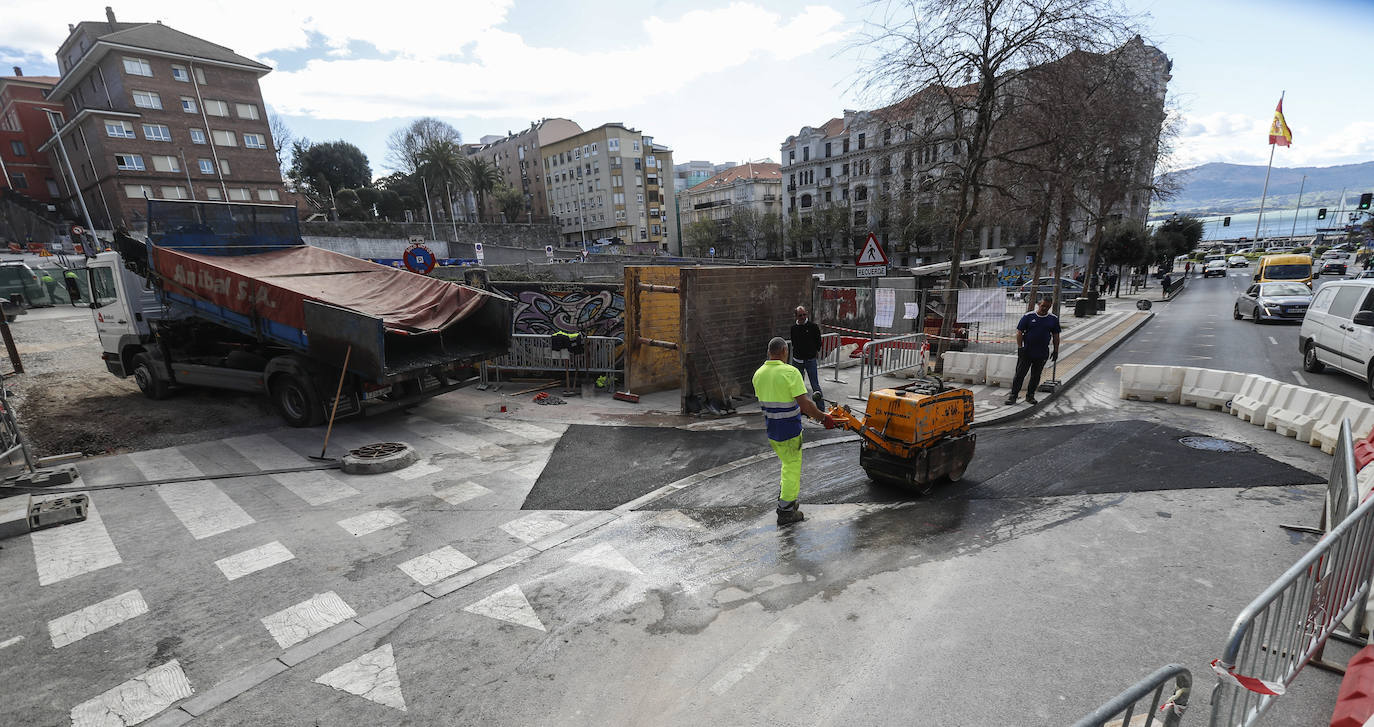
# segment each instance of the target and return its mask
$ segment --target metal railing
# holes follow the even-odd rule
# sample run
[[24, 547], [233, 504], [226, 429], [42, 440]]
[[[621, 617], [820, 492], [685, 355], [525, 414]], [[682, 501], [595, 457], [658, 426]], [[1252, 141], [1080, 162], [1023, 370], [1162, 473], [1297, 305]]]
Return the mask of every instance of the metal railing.
[[862, 398], [864, 381], [868, 382], [871, 393], [874, 379], [878, 376], [889, 375], [902, 371], [919, 367], [924, 374], [928, 353], [926, 333], [914, 333], [905, 335], [875, 340], [865, 345], [859, 384], [859, 397]]
[[[1329, 532], [1311, 549], [1237, 616], [1217, 666], [1231, 673], [1287, 687], [1307, 663], [1320, 656], [1326, 643], [1347, 613], [1363, 605], [1369, 595], [1371, 574], [1374, 569], [1374, 498], [1370, 498], [1339, 522], [1331, 522]], [[1271, 707], [1275, 696], [1242, 688], [1230, 679], [1220, 677], [1212, 695], [1211, 726], [1242, 727], [1254, 724]], [[1337, 449], [1347, 449], [1353, 446], [1348, 420], [1343, 422]]]
[[499, 379], [502, 372], [561, 372], [568, 370], [580, 373], [620, 374], [620, 353], [624, 343], [616, 337], [592, 336], [582, 336], [584, 351], [579, 354], [570, 354], [566, 358], [551, 348], [551, 336], [539, 334], [513, 334], [508, 354], [483, 363], [481, 370], [482, 383], [487, 384]]
[[[1126, 725], [1133, 727], [1177, 727], [1188, 704], [1192, 686], [1191, 672], [1181, 665], [1171, 664], [1161, 668], [1076, 722], [1072, 727], [1104, 727], [1109, 724]], [[1149, 695], [1150, 701], [1147, 709], [1139, 715], [1147, 715], [1143, 723], [1138, 722], [1137, 711], [1141, 700]], [[1161, 703], [1161, 699], [1171, 680], [1175, 683], [1175, 690], [1168, 700]]]

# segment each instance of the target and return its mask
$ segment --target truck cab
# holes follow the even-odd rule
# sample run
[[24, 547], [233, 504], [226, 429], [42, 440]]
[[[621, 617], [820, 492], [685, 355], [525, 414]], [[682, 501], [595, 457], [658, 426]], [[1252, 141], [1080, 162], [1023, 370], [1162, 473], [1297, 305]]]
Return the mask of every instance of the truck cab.
[[134, 358], [152, 338], [151, 320], [161, 317], [162, 309], [155, 292], [143, 278], [126, 269], [119, 254], [114, 252], [103, 252], [87, 262], [86, 272], [92, 297], [91, 311], [102, 349], [102, 356], [110, 373], [123, 377], [134, 374]]

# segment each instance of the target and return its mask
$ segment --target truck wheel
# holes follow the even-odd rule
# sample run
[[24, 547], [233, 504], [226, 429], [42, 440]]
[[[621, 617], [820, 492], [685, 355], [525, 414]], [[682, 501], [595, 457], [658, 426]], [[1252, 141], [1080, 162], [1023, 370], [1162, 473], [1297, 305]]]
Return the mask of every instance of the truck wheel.
[[140, 353], [135, 356], [133, 360], [134, 365], [133, 376], [141, 392], [150, 399], [159, 400], [167, 398], [169, 394], [168, 382], [158, 375], [151, 358], [147, 353]]
[[279, 413], [291, 427], [309, 427], [319, 425], [324, 420], [324, 411], [318, 396], [308, 382], [293, 374], [282, 373], [273, 378], [271, 384], [271, 392]]

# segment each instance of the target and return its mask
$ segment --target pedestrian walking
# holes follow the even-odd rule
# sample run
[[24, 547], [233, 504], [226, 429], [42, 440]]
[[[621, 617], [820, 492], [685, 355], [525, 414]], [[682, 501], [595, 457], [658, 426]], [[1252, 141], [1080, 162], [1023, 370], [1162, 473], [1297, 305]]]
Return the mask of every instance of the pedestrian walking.
[[812, 391], [818, 396], [822, 395], [818, 377], [818, 359], [823, 345], [821, 331], [818, 325], [810, 321], [806, 307], [798, 306], [795, 310], [795, 321], [790, 330], [790, 336], [792, 351], [792, 364], [809, 376]]
[[1047, 360], [1057, 360], [1059, 350], [1061, 326], [1058, 317], [1050, 312], [1050, 301], [1046, 299], [1039, 302], [1035, 311], [1025, 314], [1017, 324], [1016, 340], [1018, 348], [1016, 370], [1006, 404], [1016, 405], [1022, 383], [1029, 373], [1029, 379], [1025, 401], [1030, 404], [1036, 404], [1035, 393], [1040, 381], [1043, 367]]
[[789, 355], [787, 340], [775, 336], [768, 344], [768, 359], [753, 375], [754, 392], [762, 408], [768, 439], [781, 464], [780, 491], [776, 512], [778, 525], [787, 525], [804, 520], [804, 516], [798, 505], [802, 456], [802, 414], [823, 423], [828, 430], [836, 426], [835, 420], [823, 412], [807, 397], [800, 371], [787, 363]]

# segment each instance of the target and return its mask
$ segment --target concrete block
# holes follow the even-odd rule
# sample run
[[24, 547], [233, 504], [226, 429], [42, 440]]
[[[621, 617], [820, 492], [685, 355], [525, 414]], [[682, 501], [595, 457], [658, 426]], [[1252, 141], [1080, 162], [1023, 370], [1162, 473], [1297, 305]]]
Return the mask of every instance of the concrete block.
[[0, 498], [0, 540], [28, 533], [30, 529], [28, 517], [31, 498], [29, 494]]
[[32, 472], [27, 472], [11, 477], [5, 478], [4, 486], [41, 487], [48, 487], [69, 485], [81, 477], [75, 465], [67, 464], [55, 467], [38, 469]]
[[57, 498], [30, 503], [28, 513], [28, 522], [30, 530], [37, 530], [85, 520], [89, 506], [89, 498], [85, 495], [75, 495], [68, 497]]

